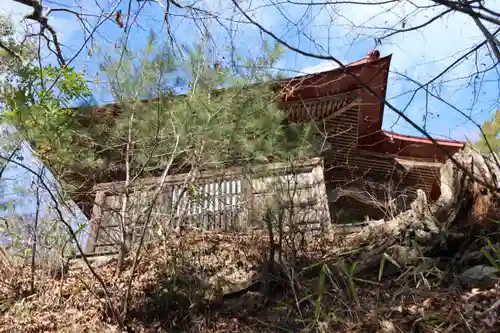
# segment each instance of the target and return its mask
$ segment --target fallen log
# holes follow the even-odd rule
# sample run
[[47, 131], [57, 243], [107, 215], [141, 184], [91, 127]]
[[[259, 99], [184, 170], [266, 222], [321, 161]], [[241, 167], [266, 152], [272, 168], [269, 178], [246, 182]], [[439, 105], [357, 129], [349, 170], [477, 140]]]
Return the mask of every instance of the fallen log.
[[359, 232], [349, 237], [347, 247], [351, 249], [358, 249], [354, 254], [342, 255], [331, 260], [345, 259], [357, 263], [356, 275], [365, 275], [370, 272], [378, 272], [382, 261], [389, 258], [392, 265], [398, 267], [399, 272], [410, 266], [417, 266], [429, 258], [456, 264], [465, 253], [479, 248], [478, 237], [486, 236], [495, 237], [491, 232], [500, 229], [499, 224], [492, 222], [500, 219], [498, 197], [496, 192], [472, 180], [470, 174], [494, 188], [498, 186], [497, 181], [500, 176], [500, 168], [492, 157], [484, 156], [470, 149], [465, 149], [454, 156], [460, 167], [448, 161], [441, 171], [441, 184], [442, 194], [437, 202], [429, 202], [423, 190], [417, 190], [417, 195], [409, 210], [383, 223], [374, 223], [361, 228]]

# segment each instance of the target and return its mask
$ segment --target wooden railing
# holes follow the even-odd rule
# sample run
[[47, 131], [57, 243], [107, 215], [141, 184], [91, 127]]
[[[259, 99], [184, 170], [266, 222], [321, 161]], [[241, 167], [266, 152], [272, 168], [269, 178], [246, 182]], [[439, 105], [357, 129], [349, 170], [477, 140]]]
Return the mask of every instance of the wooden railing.
[[[126, 235], [126, 242], [135, 243], [145, 220], [149, 221], [151, 227], [148, 231], [160, 234], [184, 227], [195, 228], [204, 231], [242, 232], [264, 228], [270, 211], [281, 211], [280, 216], [288, 227], [292, 225], [306, 232], [320, 232], [329, 226], [330, 218], [323, 172], [323, 162], [320, 157], [309, 160], [287, 164], [275, 163], [244, 168], [232, 168], [217, 172], [209, 171], [167, 176], [155, 202], [153, 198], [160, 184], [160, 178], [141, 179], [130, 185], [126, 191], [124, 182], [100, 184], [95, 186], [96, 195], [91, 222], [92, 226], [86, 248], [87, 253], [104, 252], [113, 252]], [[124, 193], [128, 193], [126, 212], [127, 218], [122, 218]], [[150, 206], [151, 214], [146, 213]]]

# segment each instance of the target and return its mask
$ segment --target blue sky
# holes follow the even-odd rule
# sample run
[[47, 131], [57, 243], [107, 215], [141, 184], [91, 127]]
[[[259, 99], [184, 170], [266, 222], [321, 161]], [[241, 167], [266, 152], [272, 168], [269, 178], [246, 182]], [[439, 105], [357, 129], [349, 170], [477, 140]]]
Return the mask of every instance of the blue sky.
[[[406, 113], [416, 122], [422, 124], [426, 106], [429, 111], [427, 129], [436, 136], [451, 137], [461, 140], [478, 135], [475, 126], [453, 109], [433, 97], [426, 98], [423, 90], [407, 105], [411, 92], [417, 86], [397, 73], [402, 73], [419, 82], [426, 82], [451, 63], [466, 50], [484, 39], [470, 17], [460, 14], [454, 14], [438, 20], [428, 27], [389, 38], [377, 47], [383, 55], [393, 54], [388, 90], [388, 100]], [[242, 8], [250, 8], [249, 13], [258, 22], [291, 44], [309, 52], [328, 53], [344, 62], [350, 62], [362, 58], [376, 46], [372, 36], [380, 36], [383, 31], [375, 27], [397, 27], [402, 17], [414, 8], [403, 0], [399, 6], [323, 6], [310, 11], [307, 6], [294, 5], [278, 6], [278, 0], [241, 1]], [[480, 69], [493, 66], [493, 60], [487, 56], [484, 47], [478, 58], [471, 57], [437, 81], [432, 89], [443, 99], [480, 122], [485, 121], [498, 106], [499, 83], [497, 70], [491, 70], [485, 75], [479, 75], [475, 84], [464, 78], [474, 72], [476, 64]], [[195, 1], [196, 5], [220, 17], [219, 22], [207, 19], [204, 23], [212, 37], [214, 54], [221, 58], [229, 53], [231, 36], [238, 54], [255, 57], [260, 55], [263, 36], [256, 27], [246, 23], [229, 1], [204, 0]], [[167, 35], [162, 1], [137, 2], [131, 0], [131, 21], [136, 20], [128, 40], [129, 46], [138, 50], [146, 43], [148, 32], [153, 31], [161, 38]], [[88, 79], [95, 79], [99, 72], [99, 59], [96, 50], [114, 52], [114, 43], [123, 35], [123, 31], [112, 21], [107, 21], [99, 27], [93, 48], [86, 47], [71, 64], [78, 70], [84, 70]], [[52, 13], [50, 21], [59, 33], [65, 55], [72, 55], [79, 50], [85, 37], [82, 33], [81, 24], [69, 13]], [[329, 62], [309, 58], [287, 51], [278, 66], [292, 75], [330, 69], [335, 66]], [[186, 17], [187, 11], [173, 8], [170, 23], [173, 35], [181, 43], [195, 43], [199, 38], [199, 24]], [[87, 14], [100, 14], [94, 0], [60, 0], [56, 2], [45, 1], [47, 8], [61, 7], [60, 4], [81, 6]], [[411, 134], [417, 134], [406, 124], [402, 123], [390, 110], [386, 110], [384, 124], [385, 129]], [[121, 9], [126, 15], [129, 1], [98, 0], [104, 10]], [[26, 7], [8, 0], [0, 4], [0, 10], [19, 14], [29, 12]], [[420, 11], [407, 21], [406, 26], [414, 26], [428, 19], [435, 11]], [[91, 85], [99, 101], [110, 102], [110, 96], [102, 93], [102, 83]], [[487, 2], [491, 8], [500, 9], [500, 0]], [[242, 23], [229, 23], [230, 18], [236, 19]], [[96, 24], [96, 18], [89, 18], [90, 22]], [[290, 22], [300, 22], [299, 28]], [[417, 1], [423, 5], [428, 1]]]
[[[426, 95], [422, 89], [411, 99], [414, 90], [417, 86], [404, 76], [421, 83], [427, 82], [452, 63], [462, 54], [484, 39], [470, 17], [460, 14], [452, 14], [437, 20], [425, 28], [397, 35], [384, 40], [377, 48], [383, 56], [393, 54], [387, 96], [389, 101], [399, 109], [403, 109], [410, 118], [422, 126], [427, 109], [426, 129], [434, 136], [462, 140], [477, 139], [478, 131], [474, 124], [459, 113], [457, 109], [479, 123], [491, 117], [494, 110], [498, 108], [499, 80], [498, 66], [484, 74], [480, 73], [470, 78], [471, 73], [484, 68], [494, 67], [494, 62], [484, 48], [460, 64], [429, 86], [430, 91], [441, 99]], [[412, 15], [414, 9], [408, 1], [400, 1], [396, 5], [374, 6], [342, 5], [317, 7], [314, 11], [303, 5], [279, 5], [280, 1], [274, 0], [240, 1], [240, 5], [249, 12], [252, 18], [287, 42], [306, 51], [332, 55], [345, 63], [360, 59], [376, 47], [373, 36], [381, 36], [384, 32], [380, 27], [402, 27], [402, 17], [411, 16], [404, 23], [406, 27], [415, 26], [429, 19], [437, 11], [426, 9]], [[256, 27], [245, 22], [229, 1], [210, 0], [192, 1], [179, 1], [184, 4], [193, 3], [219, 17], [219, 21], [206, 19], [204, 23], [212, 38], [212, 44], [215, 56], [222, 59], [233, 46], [243, 56], [259, 56], [262, 49], [263, 36]], [[140, 2], [130, 1], [132, 15], [128, 18], [135, 21], [128, 40], [130, 48], [139, 49], [146, 43], [149, 32], [153, 31], [160, 37], [167, 37], [167, 28], [163, 19], [166, 2], [161, 0]], [[89, 46], [83, 49], [72, 64], [77, 70], [84, 71], [89, 80], [100, 79], [98, 49], [113, 52], [115, 43], [123, 35], [123, 31], [113, 21], [107, 21], [99, 27], [93, 47]], [[50, 16], [49, 23], [58, 31], [65, 55], [70, 56], [78, 52], [85, 37], [81, 25], [72, 14], [60, 12]], [[331, 62], [308, 58], [287, 50], [277, 67], [285, 70], [291, 75], [327, 70], [336, 67]], [[170, 23], [172, 34], [181, 43], [195, 43], [199, 38], [199, 25], [186, 16], [188, 10], [171, 8], [172, 17]], [[121, 0], [59, 0], [43, 2], [49, 8], [78, 5], [88, 14], [100, 14], [97, 4], [106, 12], [120, 8], [126, 15], [129, 1]], [[383, 126], [388, 130], [414, 135], [419, 134], [386, 108]], [[13, 14], [14, 20], [21, 21], [23, 15], [30, 12], [29, 8], [9, 0], [0, 2], [0, 11]], [[100, 102], [110, 102], [101, 82], [90, 85]], [[500, 0], [486, 1], [490, 8], [500, 11]], [[88, 20], [95, 26], [97, 19], [92, 17]], [[53, 57], [48, 55], [45, 62], [55, 61]], [[418, 0], [418, 4], [425, 5], [428, 1]], [[230, 23], [231, 18], [237, 19], [238, 23]]]

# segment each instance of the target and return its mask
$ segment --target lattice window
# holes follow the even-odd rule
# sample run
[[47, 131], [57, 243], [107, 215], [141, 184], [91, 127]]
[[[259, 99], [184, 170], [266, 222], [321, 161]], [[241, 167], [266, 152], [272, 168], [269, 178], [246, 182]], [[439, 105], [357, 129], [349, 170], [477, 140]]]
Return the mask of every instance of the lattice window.
[[172, 206], [175, 211], [175, 216], [194, 216], [202, 214], [231, 210], [238, 210], [242, 204], [242, 179], [238, 180], [227, 180], [204, 183], [205, 184], [187, 185], [181, 184], [174, 186], [172, 197]]

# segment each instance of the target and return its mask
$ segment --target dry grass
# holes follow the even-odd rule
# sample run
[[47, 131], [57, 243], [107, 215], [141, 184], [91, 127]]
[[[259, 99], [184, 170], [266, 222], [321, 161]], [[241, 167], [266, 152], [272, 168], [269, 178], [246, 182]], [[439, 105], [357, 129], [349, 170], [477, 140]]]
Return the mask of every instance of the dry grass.
[[[150, 247], [141, 261], [133, 285], [132, 299], [126, 324], [132, 332], [355, 332], [498, 332], [500, 286], [489, 290], [460, 291], [433, 285], [429, 274], [408, 274], [402, 277], [384, 278], [378, 283], [377, 273], [362, 278], [349, 275], [350, 263], [345, 263], [344, 269], [339, 269], [339, 261], [308, 269], [286, 267], [270, 281], [266, 299], [261, 293], [261, 285], [256, 284], [240, 293], [234, 291], [249, 286], [251, 281], [259, 281], [266, 255], [268, 242], [262, 234], [251, 236], [189, 233], [181, 237], [170, 237], [166, 247]], [[42, 269], [37, 269], [36, 294], [29, 295], [29, 267], [12, 267], [10, 271], [2, 274], [0, 286], [0, 332], [121, 332], [112, 321], [98, 285], [86, 270], [74, 268], [62, 279], [55, 279]], [[120, 304], [130, 271], [126, 269], [120, 275], [116, 274], [116, 262], [112, 260], [96, 270], [104, 279], [116, 305]], [[304, 267], [344, 251], [333, 239], [322, 240], [302, 252]], [[425, 275], [430, 285], [423, 283], [416, 289], [417, 280]]]

